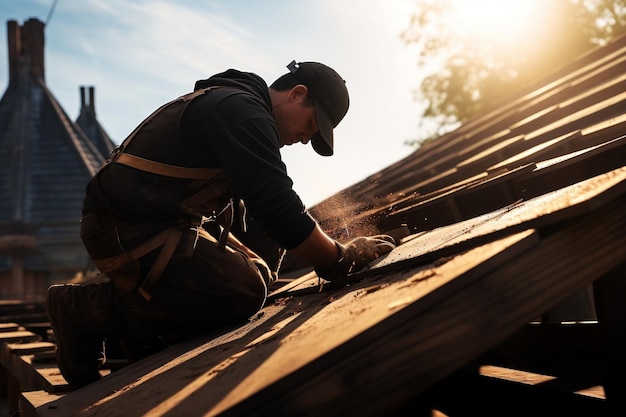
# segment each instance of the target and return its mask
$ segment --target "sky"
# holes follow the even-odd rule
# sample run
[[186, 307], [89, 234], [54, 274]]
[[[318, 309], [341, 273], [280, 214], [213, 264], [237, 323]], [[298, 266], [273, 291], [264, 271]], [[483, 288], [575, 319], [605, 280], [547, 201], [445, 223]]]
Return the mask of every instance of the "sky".
[[333, 67], [346, 81], [350, 96], [350, 110], [335, 131], [335, 154], [331, 157], [318, 156], [310, 145], [294, 144], [280, 150], [295, 189], [305, 204], [310, 207], [404, 158], [416, 150], [404, 143], [417, 137], [422, 106], [414, 97], [421, 81], [415, 49], [401, 40], [401, 34], [409, 25], [415, 1], [403, 0], [92, 0], [58, 0], [54, 8], [54, 0], [3, 0], [0, 12], [5, 28], [0, 33], [0, 84], [3, 94], [8, 85], [6, 22], [13, 19], [22, 24], [31, 17], [47, 22], [45, 32], [45, 83], [71, 119], [76, 121], [80, 108], [80, 86], [94, 86], [96, 117], [114, 142], [119, 143], [147, 116], [160, 105], [192, 90], [194, 82], [230, 68], [257, 73], [269, 84], [287, 71], [286, 66], [290, 61], [318, 61]]

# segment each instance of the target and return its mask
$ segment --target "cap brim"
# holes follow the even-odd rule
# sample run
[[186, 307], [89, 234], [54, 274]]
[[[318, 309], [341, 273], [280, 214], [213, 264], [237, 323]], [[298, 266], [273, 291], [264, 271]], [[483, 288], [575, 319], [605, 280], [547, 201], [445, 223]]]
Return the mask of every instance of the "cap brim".
[[316, 118], [319, 132], [312, 136], [311, 141], [314, 150], [319, 154], [323, 156], [333, 156], [333, 124], [324, 110], [316, 104]]

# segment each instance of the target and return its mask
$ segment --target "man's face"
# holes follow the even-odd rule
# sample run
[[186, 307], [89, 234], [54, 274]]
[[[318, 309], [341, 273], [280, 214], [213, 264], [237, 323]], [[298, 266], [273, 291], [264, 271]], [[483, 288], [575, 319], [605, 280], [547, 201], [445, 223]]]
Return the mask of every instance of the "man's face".
[[280, 146], [289, 145], [300, 142], [307, 145], [311, 137], [318, 131], [314, 104], [306, 102], [307, 87], [299, 84], [281, 96], [280, 105], [274, 107], [273, 115], [277, 125], [280, 137]]

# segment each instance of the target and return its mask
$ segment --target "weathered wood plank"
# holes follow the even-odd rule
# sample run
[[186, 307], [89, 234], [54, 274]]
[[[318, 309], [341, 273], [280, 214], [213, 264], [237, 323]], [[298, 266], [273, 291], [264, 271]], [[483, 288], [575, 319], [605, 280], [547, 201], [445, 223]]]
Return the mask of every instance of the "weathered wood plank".
[[[324, 314], [323, 294], [286, 302], [272, 329], [262, 338], [245, 335], [236, 343], [217, 344], [190, 352], [185, 356], [186, 366], [167, 364], [137, 381], [125, 374], [129, 386], [114, 388], [131, 365], [102, 381], [68, 395], [56, 403], [54, 410], [45, 409], [46, 415], [74, 415], [71, 410], [84, 409], [104, 392], [116, 392], [109, 398], [104, 398], [98, 408], [100, 412], [128, 400], [123, 397], [131, 392], [142, 405], [140, 411], [153, 415], [184, 414], [191, 411], [205, 415], [220, 415], [230, 406], [235, 407], [224, 415], [294, 413], [298, 415], [345, 415], [347, 407], [366, 416], [378, 412], [399, 396], [411, 396], [499, 341], [542, 311], [595, 278], [589, 274], [609, 267], [626, 256], [626, 227], [623, 223], [624, 201], [620, 205], [572, 221], [566, 228], [534, 246], [524, 245], [499, 261], [495, 254], [517, 246], [503, 245], [500, 241], [469, 251], [435, 268], [378, 279], [347, 291], [333, 292], [331, 304], [340, 303], [343, 308], [335, 307], [332, 314]], [[251, 361], [258, 365], [242, 375], [238, 370], [247, 368]], [[154, 397], [157, 393], [168, 402], [155, 404]], [[346, 339], [331, 341], [330, 331]], [[388, 303], [390, 293], [396, 297], [394, 302]]]
[[34, 354], [27, 354], [25, 355], [12, 355], [12, 361], [11, 372], [19, 381], [24, 390], [35, 390], [42, 389], [48, 392], [53, 393], [63, 392], [71, 390], [72, 388], [63, 377], [60, 372], [55, 362], [38, 362], [34, 360]]
[[458, 188], [452, 187], [445, 193], [436, 192], [430, 199], [428, 195], [406, 200], [412, 204], [393, 205], [393, 210], [384, 210], [376, 221], [381, 229], [390, 229], [401, 224], [406, 224], [414, 231], [436, 228], [496, 210], [521, 198], [529, 199], [587, 179], [592, 176], [611, 171], [624, 166], [625, 138], [619, 137], [600, 145], [582, 150], [547, 161], [538, 161], [534, 164], [523, 167], [516, 167], [514, 171], [504, 174], [492, 175], [501, 171], [495, 166], [492, 173], [475, 184], [468, 184]]
[[12, 356], [15, 354], [26, 354], [52, 350], [57, 346], [53, 343], [49, 342], [35, 341], [37, 342], [17, 343], [8, 343], [0, 348], [0, 361], [3, 366], [7, 367], [11, 366]]
[[52, 394], [42, 390], [37, 391], [32, 391], [22, 392], [20, 398], [19, 403], [20, 417], [41, 417], [37, 409], [47, 407], [49, 403], [52, 403], [60, 398], [62, 398], [63, 394]]
[[40, 352], [47, 350], [55, 350], [55, 345], [48, 342], [34, 342], [30, 343], [26, 342], [24, 343], [5, 343], [0, 348], [0, 362], [2, 363], [3, 373], [6, 377], [6, 396], [8, 409], [12, 416], [18, 409], [18, 404], [20, 396], [20, 392], [26, 389], [30, 389], [30, 380], [25, 380], [19, 370], [14, 367], [14, 357], [19, 355]]
[[29, 331], [18, 330], [16, 331], [0, 332], [0, 343], [7, 343], [28, 342], [32, 342], [40, 340], [40, 336], [36, 334]]
[[[402, 311], [403, 319], [396, 326], [381, 320], [379, 332], [376, 325], [351, 341], [361, 338], [361, 343], [354, 343], [352, 355], [345, 354], [342, 361], [324, 363], [321, 359], [306, 372], [305, 368], [233, 407], [226, 415], [251, 412], [261, 416], [284, 412], [300, 415], [344, 415], [348, 412], [366, 415], [375, 415], [399, 400], [426, 388], [429, 381], [437, 380], [510, 334], [512, 330], [577, 289], [591, 282], [621, 263], [626, 255], [626, 225], [623, 214], [626, 209], [625, 197], [594, 213], [572, 222], [521, 255], [509, 260], [457, 292], [440, 299], [436, 305], [420, 314], [412, 314], [419, 302], [407, 305]], [[468, 261], [478, 253], [476, 249], [454, 259]]]
[[521, 176], [513, 180], [513, 186], [519, 195], [525, 198], [531, 198], [602, 174], [624, 166], [626, 159], [626, 135], [596, 146], [537, 163], [537, 171], [529, 175]]
[[[455, 288], [464, 286], [463, 280], [455, 280], [459, 272], [475, 271], [466, 276], [474, 280], [483, 272], [492, 269], [499, 261], [491, 261], [492, 256], [501, 253], [504, 248], [512, 248], [501, 260], [509, 259], [537, 242], [531, 232], [511, 239], [510, 243], [490, 248], [479, 255], [444, 264], [433, 274], [429, 271], [416, 271], [400, 276], [390, 277], [385, 286], [379, 282], [371, 283], [350, 296], [351, 291], [344, 289], [336, 293], [318, 294], [300, 299], [283, 300], [281, 304], [269, 306], [275, 313], [268, 317], [263, 329], [244, 329], [239, 332], [241, 339], [233, 340], [233, 334], [212, 341], [207, 344], [149, 372], [144, 368], [139, 372], [133, 364], [100, 381], [74, 392], [55, 402], [53, 409], [38, 410], [41, 417], [56, 416], [91, 415], [84, 410], [93, 402], [101, 400], [103, 404], [92, 411], [104, 412], [104, 403], [109, 411], [129, 400], [127, 395], [132, 393], [134, 400], [142, 406], [134, 409], [141, 415], [216, 415], [250, 395], [276, 383], [289, 374], [316, 371], [327, 368], [316, 361], [327, 362], [326, 354], [337, 360], [346, 354], [344, 344], [383, 319], [394, 316], [413, 300], [424, 298], [419, 304], [419, 309], [427, 309]], [[325, 305], [332, 307], [332, 313], [325, 312]], [[155, 390], [159, 392], [160, 400], [155, 401]], [[353, 350], [356, 346], [351, 342], [346, 348]], [[284, 382], [279, 382], [279, 391], [285, 388]], [[107, 392], [112, 393], [109, 398], [101, 398]], [[377, 333], [382, 329], [375, 326]]]
[[514, 369], [490, 368], [476, 370], [464, 369], [456, 372], [445, 379], [425, 396], [421, 400], [429, 403], [447, 416], [515, 417], [582, 416], [609, 416], [607, 403], [603, 398], [601, 385], [573, 392], [565, 387], [556, 386], [558, 381], [554, 376], [519, 372]]
[[419, 239], [413, 239], [372, 264], [372, 269], [383, 268], [400, 269], [407, 266], [434, 261], [440, 257], [452, 255], [475, 245], [503, 235], [528, 228], [544, 227], [591, 212], [600, 205], [605, 204], [626, 191], [626, 167], [624, 167], [526, 201], [521, 201], [517, 204], [460, 222], [433, 230], [421, 235]]
[[[413, 239], [408, 240], [389, 254], [372, 263], [368, 269], [352, 275], [345, 282], [357, 280], [364, 276], [401, 270], [408, 267], [429, 263], [446, 256], [451, 256], [478, 245], [529, 228], [542, 228], [592, 211], [626, 191], [626, 168], [621, 168], [526, 201], [520, 201], [516, 204], [479, 216], [421, 233]], [[270, 300], [280, 297], [312, 293], [320, 290], [317, 275], [313, 272], [270, 294]], [[626, 142], [621, 139], [613, 143], [622, 145]]]
[[[605, 177], [610, 185], [590, 183], [575, 193], [546, 196], [542, 208], [547, 216], [553, 214], [544, 233], [523, 232], [500, 240], [493, 230], [505, 230], [509, 234], [531, 224], [516, 206], [483, 224], [476, 222], [468, 224], [477, 236], [490, 236], [488, 243], [476, 240], [462, 252], [456, 247], [452, 258], [442, 263], [423, 267], [405, 265], [406, 271], [363, 280], [351, 287], [300, 299], [284, 300], [264, 311], [268, 316], [264, 329], [257, 326], [237, 330], [173, 357], [156, 356], [145, 362], [131, 365], [83, 389], [70, 393], [37, 411], [46, 416], [122, 415], [123, 405], [132, 400], [139, 415], [251, 415], [343, 415], [356, 412], [363, 416], [379, 414], [388, 407], [423, 391], [486, 350], [503, 340], [515, 330], [574, 291], [590, 283], [623, 261], [626, 254], [626, 234], [623, 177]], [[507, 225], [504, 229], [492, 224], [497, 220]]]
[[0, 323], [0, 333], [3, 332], [13, 332], [18, 330], [20, 326], [16, 323]]
[[[555, 389], [564, 390], [569, 390], [567, 384], [561, 382], [556, 375], [548, 374], [544, 374], [523, 370], [508, 368], [492, 365], [481, 365], [478, 369], [479, 375], [490, 378], [504, 380], [527, 385], [550, 385]], [[604, 388], [600, 385], [594, 385], [589, 387], [572, 392], [572, 394], [605, 400]]]

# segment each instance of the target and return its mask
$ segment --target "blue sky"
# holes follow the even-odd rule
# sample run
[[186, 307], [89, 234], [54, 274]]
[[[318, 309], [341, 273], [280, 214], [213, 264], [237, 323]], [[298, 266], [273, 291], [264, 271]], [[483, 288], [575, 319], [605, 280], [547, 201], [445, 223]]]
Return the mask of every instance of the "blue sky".
[[[346, 79], [351, 101], [349, 113], [335, 130], [335, 156], [319, 157], [310, 146], [296, 145], [282, 148], [282, 154], [295, 188], [307, 206], [311, 206], [409, 155], [414, 149], [404, 144], [405, 140], [418, 136], [420, 105], [413, 97], [420, 81], [416, 52], [399, 38], [408, 25], [414, 2], [407, 0], [266, 0], [59, 0], [46, 29], [45, 63], [47, 85], [69, 116], [75, 121], [80, 107], [79, 86], [94, 86], [97, 119], [117, 144], [144, 118], [163, 103], [191, 90], [195, 81], [230, 68], [256, 72], [269, 83], [287, 71], [286, 66], [291, 60], [323, 62], [333, 67]], [[0, 33], [0, 82], [3, 94], [8, 84], [6, 22], [15, 19], [21, 24], [32, 16], [46, 22], [54, 0], [3, 0], [0, 15], [5, 26]]]

